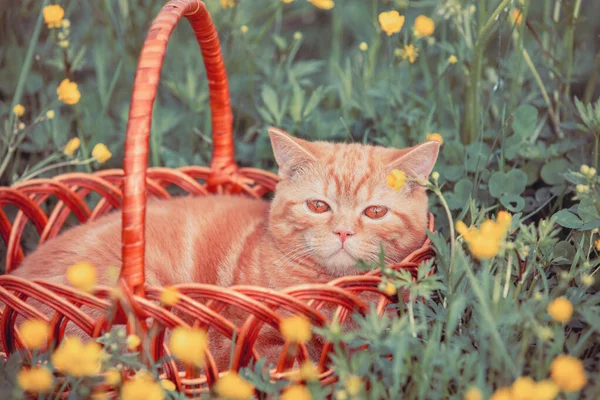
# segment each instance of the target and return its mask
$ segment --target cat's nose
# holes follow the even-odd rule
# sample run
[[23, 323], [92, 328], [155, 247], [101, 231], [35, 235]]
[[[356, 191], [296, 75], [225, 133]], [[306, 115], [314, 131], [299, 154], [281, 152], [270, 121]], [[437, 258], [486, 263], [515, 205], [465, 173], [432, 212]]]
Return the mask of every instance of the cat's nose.
[[343, 244], [348, 236], [350, 236], [354, 235], [354, 232], [350, 230], [344, 229], [336, 229], [338, 230], [334, 230], [334, 234], [338, 235], [339, 236], [342, 243]]

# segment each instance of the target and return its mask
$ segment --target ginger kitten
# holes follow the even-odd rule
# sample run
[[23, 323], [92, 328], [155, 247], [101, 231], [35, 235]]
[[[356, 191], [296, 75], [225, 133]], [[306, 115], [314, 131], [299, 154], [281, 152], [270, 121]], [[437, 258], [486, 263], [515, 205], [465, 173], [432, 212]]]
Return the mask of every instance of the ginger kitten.
[[[411, 182], [397, 192], [386, 185], [387, 174], [394, 168], [404, 171], [407, 176], [427, 179], [437, 159], [439, 144], [433, 141], [405, 149], [395, 149], [357, 144], [339, 144], [299, 140], [277, 129], [269, 130], [280, 179], [272, 202], [232, 196], [185, 197], [166, 200], [150, 200], [147, 208], [146, 237], [146, 281], [149, 286], [164, 286], [194, 282], [226, 286], [246, 284], [278, 289], [301, 283], [323, 283], [340, 276], [358, 274], [357, 260], [377, 261], [382, 244], [389, 264], [400, 262], [425, 241], [428, 212], [428, 206], [425, 188]], [[56, 238], [48, 241], [27, 257], [11, 274], [31, 279], [43, 279], [66, 284], [65, 270], [77, 262], [86, 261], [98, 267], [98, 284], [111, 285], [108, 266], [121, 266], [121, 213], [115, 212], [93, 222], [73, 228]]]

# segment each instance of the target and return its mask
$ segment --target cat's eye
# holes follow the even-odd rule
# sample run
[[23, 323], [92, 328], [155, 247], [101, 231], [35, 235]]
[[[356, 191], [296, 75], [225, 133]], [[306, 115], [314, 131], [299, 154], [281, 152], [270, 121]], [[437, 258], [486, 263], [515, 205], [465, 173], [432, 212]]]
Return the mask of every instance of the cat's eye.
[[364, 214], [368, 217], [372, 219], [378, 219], [382, 217], [387, 214], [388, 210], [386, 207], [380, 206], [369, 206], [371, 207], [367, 207], [364, 211]]
[[330, 206], [326, 203], [320, 200], [308, 200], [307, 203], [308, 208], [313, 212], [318, 213], [323, 213], [329, 210]]

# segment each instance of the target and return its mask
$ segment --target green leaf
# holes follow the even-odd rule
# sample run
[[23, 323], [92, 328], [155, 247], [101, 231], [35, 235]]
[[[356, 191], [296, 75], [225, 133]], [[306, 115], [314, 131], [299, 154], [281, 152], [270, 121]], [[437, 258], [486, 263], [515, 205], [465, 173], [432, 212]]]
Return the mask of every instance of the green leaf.
[[527, 174], [521, 170], [517, 169], [513, 169], [509, 173], [497, 172], [493, 173], [490, 178], [488, 184], [490, 193], [493, 197], [498, 198], [502, 197], [504, 195], [519, 196], [525, 190], [527, 183]]
[[453, 192], [446, 194], [447, 201], [450, 208], [454, 210], [461, 209], [467, 204], [471, 195], [473, 189], [473, 185], [471, 181], [467, 179], [462, 179], [456, 183]]
[[528, 137], [532, 134], [535, 129], [537, 122], [538, 114], [538, 110], [534, 107], [530, 105], [523, 105], [518, 107], [515, 113], [513, 122], [512, 127], [516, 135], [523, 137]]
[[323, 98], [325, 94], [325, 89], [323, 86], [319, 86], [311, 95], [306, 105], [303, 113], [303, 117], [306, 117], [316, 108]]
[[264, 85], [262, 89], [261, 97], [267, 109], [272, 116], [274, 120], [277, 120], [279, 115], [279, 105], [277, 93], [268, 85]]
[[505, 194], [500, 197], [500, 201], [503, 206], [507, 209], [512, 212], [518, 212], [522, 211], [525, 205], [525, 200], [521, 196], [515, 195]]
[[305, 96], [305, 92], [298, 85], [294, 85], [293, 88], [289, 111], [292, 118], [296, 123], [300, 122], [302, 117], [302, 109], [304, 105]]
[[573, 229], [579, 229], [583, 224], [583, 222], [576, 214], [569, 210], [561, 210], [554, 215], [556, 219], [556, 223], [566, 228]]
[[584, 223], [588, 223], [596, 221], [596, 220], [600, 220], [600, 216], [595, 206], [594, 205], [592, 200], [588, 199], [583, 199], [579, 204], [577, 208], [577, 213], [581, 219]]
[[569, 168], [570, 164], [566, 159], [562, 158], [558, 158], [550, 161], [543, 166], [541, 170], [541, 176], [543, 180], [547, 183], [551, 185], [557, 185], [562, 184], [565, 180], [563, 174], [567, 172]]

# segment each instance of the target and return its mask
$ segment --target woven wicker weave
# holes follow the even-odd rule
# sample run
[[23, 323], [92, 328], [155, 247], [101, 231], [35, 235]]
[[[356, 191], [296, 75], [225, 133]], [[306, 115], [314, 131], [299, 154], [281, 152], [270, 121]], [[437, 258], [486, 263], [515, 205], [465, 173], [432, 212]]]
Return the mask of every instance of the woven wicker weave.
[[[67, 322], [71, 321], [92, 337], [98, 336], [115, 324], [127, 324], [129, 331], [145, 336], [149, 328], [139, 321], [153, 316], [155, 325], [168, 329], [185, 324], [180, 316], [185, 315], [205, 327], [209, 326], [229, 338], [235, 337], [232, 366], [235, 371], [248, 364], [254, 352], [253, 344], [262, 325], [266, 323], [276, 328], [284, 311], [304, 315], [315, 325], [324, 325], [328, 318], [318, 310], [324, 307], [337, 307], [343, 319], [351, 312], [365, 313], [368, 307], [357, 295], [364, 292], [376, 292], [381, 279], [378, 270], [365, 275], [340, 278], [327, 284], [306, 284], [278, 291], [249, 286], [227, 288], [197, 284], [179, 285], [180, 301], [170, 310], [159, 305], [160, 288], [145, 286], [144, 281], [144, 231], [146, 195], [169, 199], [168, 187], [173, 185], [196, 197], [214, 193], [243, 194], [258, 198], [275, 189], [278, 176], [261, 170], [237, 167], [234, 160], [232, 117], [227, 77], [216, 30], [204, 4], [198, 0], [172, 0], [164, 6], [150, 28], [142, 50], [135, 78], [125, 144], [124, 170], [106, 170], [92, 174], [68, 173], [49, 179], [37, 179], [0, 189], [0, 232], [6, 246], [6, 272], [16, 269], [24, 256], [20, 240], [29, 221], [39, 233], [39, 244], [58, 235], [72, 212], [82, 224], [93, 220], [115, 209], [123, 209], [121, 287], [130, 318], [110, 298], [110, 288], [100, 288], [92, 295], [65, 286], [39, 280], [28, 281], [11, 275], [0, 276], [0, 302], [7, 306], [1, 311], [0, 328], [1, 343], [7, 354], [22, 348], [15, 325], [17, 315], [45, 320], [51, 324], [53, 345], [60, 343]], [[213, 153], [210, 167], [147, 168], [148, 144], [153, 106], [169, 36], [184, 15], [190, 23], [202, 52], [209, 83], [213, 133]], [[178, 389], [190, 393], [195, 389], [210, 387], [220, 373], [209, 352], [202, 372], [178, 370], [175, 361], [164, 362], [164, 376], [176, 383]], [[420, 263], [434, 255], [428, 239], [422, 246], [394, 268], [404, 268], [414, 273]], [[296, 361], [309, 357], [306, 348], [300, 346], [294, 357], [282, 356], [272, 375], [277, 380]], [[329, 384], [334, 380], [327, 353], [332, 346], [325, 344], [319, 363], [322, 381]], [[239, 327], [219, 313], [225, 305], [233, 305], [248, 316]], [[167, 353], [161, 334], [151, 337], [151, 356], [157, 360]], [[46, 316], [27, 303], [27, 299], [37, 300], [56, 311]], [[378, 306], [380, 314], [393, 299], [382, 294]], [[91, 210], [87, 203], [92, 193], [102, 198]], [[101, 310], [106, 317], [93, 319], [85, 310]], [[18, 207], [16, 217], [11, 222], [5, 211], [9, 207]], [[56, 205], [46, 213], [41, 205], [55, 197]], [[429, 228], [433, 231], [433, 216]]]

